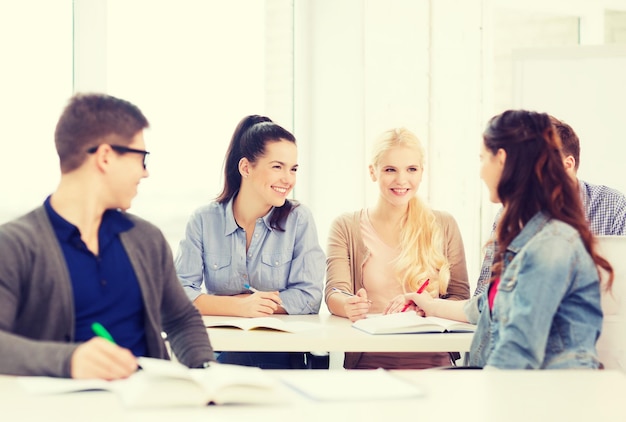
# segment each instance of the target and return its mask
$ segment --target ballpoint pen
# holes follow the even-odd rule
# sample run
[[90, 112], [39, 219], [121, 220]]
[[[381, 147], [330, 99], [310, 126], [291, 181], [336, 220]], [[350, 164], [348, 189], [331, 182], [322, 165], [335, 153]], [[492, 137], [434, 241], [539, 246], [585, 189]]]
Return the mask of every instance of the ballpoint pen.
[[248, 284], [244, 284], [244, 288], [248, 289], [249, 290], [254, 293], [259, 292], [258, 290]]
[[91, 326], [92, 330], [96, 335], [109, 341], [114, 344], [116, 344], [116, 343], [112, 336], [106, 329], [103, 325], [97, 322], [94, 322]]
[[[416, 293], [419, 294], [421, 294], [429, 284], [429, 279], [427, 279], [418, 289]], [[410, 302], [406, 303], [408, 304], [405, 304], [401, 311], [401, 312], [405, 312], [408, 308], [410, 306]]]
[[[347, 291], [341, 290], [336, 288], [332, 288], [333, 291], [336, 292], [341, 293], [348, 296], [358, 296]], [[372, 301], [368, 299], [367, 301], [368, 303], [372, 303]]]
[[[256, 293], [260, 291], [253, 287], [248, 284], [244, 284], [244, 288], [248, 289], [249, 290], [254, 293]], [[279, 301], [274, 300], [278, 305], [282, 306], [282, 300], [280, 300], [280, 296], [278, 300]]]

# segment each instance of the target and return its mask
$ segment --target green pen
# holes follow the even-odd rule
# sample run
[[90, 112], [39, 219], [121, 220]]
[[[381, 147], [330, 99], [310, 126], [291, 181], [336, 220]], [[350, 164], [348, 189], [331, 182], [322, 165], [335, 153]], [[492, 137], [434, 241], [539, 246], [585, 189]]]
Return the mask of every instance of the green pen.
[[91, 326], [91, 327], [93, 331], [96, 335], [109, 341], [113, 343], [113, 344], [117, 344], [116, 343], [112, 336], [106, 329], [103, 325], [97, 322], [94, 322]]

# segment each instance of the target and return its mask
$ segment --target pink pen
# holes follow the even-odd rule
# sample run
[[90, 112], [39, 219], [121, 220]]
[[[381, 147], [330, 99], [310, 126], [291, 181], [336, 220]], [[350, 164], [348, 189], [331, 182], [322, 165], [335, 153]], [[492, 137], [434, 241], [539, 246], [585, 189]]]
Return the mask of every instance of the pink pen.
[[[427, 279], [419, 288], [416, 293], [419, 294], [421, 294], [429, 284], [429, 279]], [[410, 302], [406, 304], [405, 305], [401, 311], [401, 312], [405, 312], [408, 308], [410, 306]]]

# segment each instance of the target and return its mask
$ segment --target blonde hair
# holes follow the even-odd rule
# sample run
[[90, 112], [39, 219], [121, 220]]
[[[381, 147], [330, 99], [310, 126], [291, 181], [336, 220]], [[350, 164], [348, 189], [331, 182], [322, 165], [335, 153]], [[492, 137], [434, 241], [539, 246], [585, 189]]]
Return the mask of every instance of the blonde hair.
[[[409, 202], [407, 211], [401, 222], [400, 247], [400, 255], [394, 260], [393, 265], [396, 275], [405, 291], [416, 291], [428, 278], [429, 284], [426, 290], [433, 295], [437, 296], [446, 294], [450, 276], [450, 264], [444, 252], [444, 241], [443, 230], [431, 208], [416, 195]], [[419, 164], [423, 169], [425, 152], [421, 143], [415, 134], [405, 128], [395, 128], [387, 131], [380, 135], [373, 147], [372, 166], [377, 168], [383, 155], [390, 149], [400, 146], [405, 146], [416, 150], [419, 155]]]

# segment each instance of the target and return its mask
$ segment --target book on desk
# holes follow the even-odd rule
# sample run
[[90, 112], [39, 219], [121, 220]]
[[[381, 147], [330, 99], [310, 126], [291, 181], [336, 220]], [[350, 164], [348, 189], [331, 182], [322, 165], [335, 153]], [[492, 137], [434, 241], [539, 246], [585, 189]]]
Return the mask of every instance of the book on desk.
[[244, 330], [270, 330], [294, 333], [318, 329], [322, 328], [318, 324], [302, 321], [287, 321], [273, 317], [258, 317], [252, 318], [236, 317], [238, 318], [216, 320], [207, 318], [203, 318], [206, 328], [213, 328], [223, 327], [228, 328], [236, 328]]
[[397, 334], [459, 332], [475, 332], [476, 326], [472, 324], [441, 318], [435, 317], [423, 317], [412, 311], [383, 315], [378, 315], [359, 320], [352, 324], [353, 327], [370, 334]]
[[205, 406], [209, 404], [276, 405], [298, 400], [297, 396], [316, 401], [363, 401], [401, 399], [423, 396], [425, 392], [423, 388], [394, 375], [387, 370], [341, 371], [285, 371], [264, 370], [254, 367], [212, 363], [206, 369], [190, 369], [177, 362], [143, 357], [137, 359], [142, 368], [127, 379], [109, 381], [98, 379], [79, 379], [44, 377], [16, 377], [21, 390], [31, 395], [82, 394], [96, 390], [107, 391], [116, 394], [125, 408], [160, 408]]
[[19, 377], [19, 383], [24, 390], [33, 394], [51, 394], [74, 393], [93, 390], [111, 391], [117, 395], [125, 406], [133, 408], [161, 407], [202, 406], [209, 404], [268, 404], [284, 402], [284, 398], [279, 391], [279, 384], [277, 380], [259, 368], [225, 364], [213, 362], [206, 369], [190, 369], [180, 363], [173, 361], [141, 357], [137, 359], [141, 369], [126, 379], [110, 381], [99, 379], [78, 379], [43, 377]]

